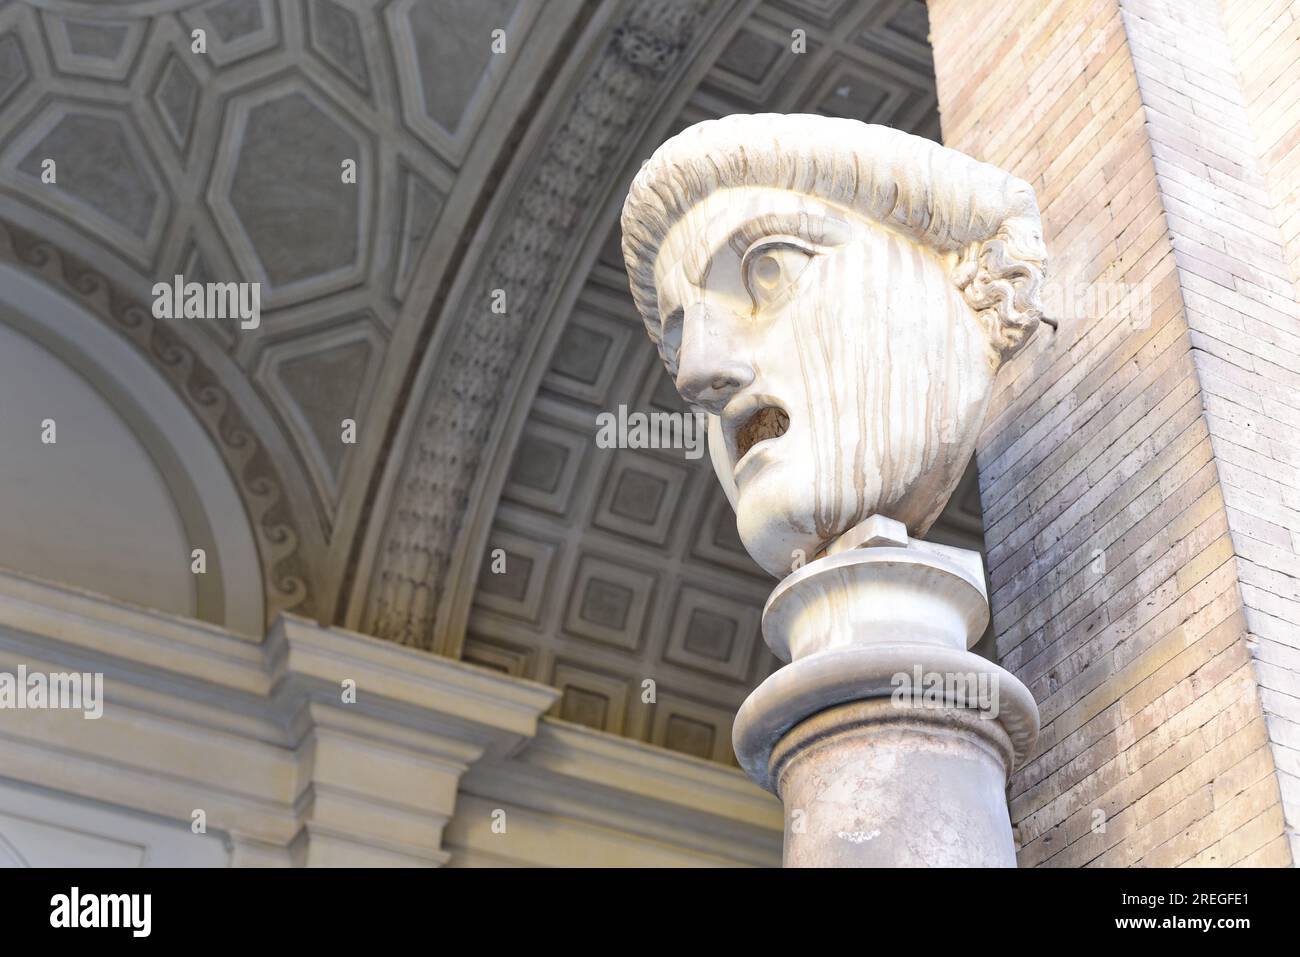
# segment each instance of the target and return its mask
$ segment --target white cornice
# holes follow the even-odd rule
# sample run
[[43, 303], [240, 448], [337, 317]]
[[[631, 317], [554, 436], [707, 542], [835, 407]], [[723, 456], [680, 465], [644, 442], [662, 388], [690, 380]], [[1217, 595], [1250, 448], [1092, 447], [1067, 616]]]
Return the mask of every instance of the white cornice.
[[[121, 604], [112, 599], [0, 571], [0, 670], [103, 672], [104, 717], [87, 721], [79, 711], [7, 710], [0, 725], [3, 775], [11, 780], [170, 820], [184, 830], [196, 808], [205, 811], [209, 832], [227, 835], [236, 861], [264, 863], [442, 863], [448, 858], [440, 837], [462, 802], [490, 793], [493, 800], [556, 821], [576, 822], [635, 863], [639, 848], [685, 862], [772, 864], [780, 854], [780, 806], [734, 769], [542, 716], [561, 695], [555, 688], [293, 616], [281, 615], [263, 643], [212, 625]], [[343, 680], [356, 681], [356, 703], [343, 703]]]

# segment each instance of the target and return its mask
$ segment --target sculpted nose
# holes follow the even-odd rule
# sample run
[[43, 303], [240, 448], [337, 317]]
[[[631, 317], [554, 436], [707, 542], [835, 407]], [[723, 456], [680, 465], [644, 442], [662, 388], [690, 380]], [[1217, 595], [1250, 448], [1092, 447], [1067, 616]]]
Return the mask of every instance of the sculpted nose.
[[682, 338], [678, 354], [677, 389], [685, 400], [718, 415], [732, 396], [752, 383], [755, 377], [741, 338], [728, 330], [724, 317], [711, 315], [705, 305], [697, 304], [686, 309], [683, 319]]

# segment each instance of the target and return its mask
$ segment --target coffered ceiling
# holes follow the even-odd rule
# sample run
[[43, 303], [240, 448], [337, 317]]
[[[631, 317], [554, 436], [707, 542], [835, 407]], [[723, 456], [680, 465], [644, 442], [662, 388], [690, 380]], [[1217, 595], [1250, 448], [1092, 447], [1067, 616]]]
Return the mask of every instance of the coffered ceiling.
[[[706, 464], [675, 451], [598, 450], [593, 439], [598, 411], [682, 408], [638, 325], [612, 228], [631, 173], [657, 142], [691, 122], [735, 112], [814, 111], [886, 124], [939, 137], [925, 9], [920, 0], [545, 0], [30, 0], [0, 5], [0, 256], [83, 300], [160, 368], [214, 440], [237, 483], [259, 547], [268, 618], [286, 609], [563, 687], [562, 717], [716, 760], [730, 761], [729, 718], [750, 688], [775, 665], [758, 636], [758, 612], [771, 584], [740, 549], [729, 510]], [[240, 329], [236, 320], [154, 320], [148, 307], [152, 284], [179, 274], [191, 281], [259, 281], [264, 312], [258, 329]], [[978, 496], [967, 482], [937, 534], [960, 544], [979, 541]], [[491, 548], [506, 549], [506, 574], [479, 574]], [[356, 443], [341, 439], [346, 419], [356, 421]], [[194, 30], [204, 31], [206, 52], [193, 51]], [[646, 680], [654, 682], [655, 704], [642, 702]], [[58, 181], [41, 181], [50, 158]], [[340, 174], [354, 160], [355, 183]]]
[[[761, 640], [758, 617], [773, 581], [743, 552], [731, 512], [705, 457], [690, 461], [682, 450], [599, 449], [593, 441], [597, 414], [618, 409], [673, 412], [686, 410], [649, 344], [629, 295], [616, 228], [605, 239], [570, 309], [520, 434], [481, 565], [462, 655], [470, 660], [562, 687], [562, 717], [714, 760], [731, 762], [730, 720], [750, 689], [779, 664]], [[938, 139], [938, 123], [924, 5], [907, 0], [868, 4], [765, 3], [750, 11], [669, 123], [665, 135], [698, 121], [733, 113], [818, 112], [895, 126]], [[971, 473], [934, 536], [955, 544], [979, 546], [978, 494]], [[503, 548], [510, 558], [502, 575], [492, 571], [492, 548]], [[792, 30], [806, 30], [807, 53], [792, 52]], [[620, 188], [610, 200], [618, 207], [626, 190]]]

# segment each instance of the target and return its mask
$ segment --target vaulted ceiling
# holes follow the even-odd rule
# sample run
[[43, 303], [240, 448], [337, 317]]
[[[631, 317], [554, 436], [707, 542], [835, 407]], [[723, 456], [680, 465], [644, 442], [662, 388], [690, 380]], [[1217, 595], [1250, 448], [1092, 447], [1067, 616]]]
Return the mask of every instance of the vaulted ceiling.
[[[758, 636], [758, 613], [771, 584], [739, 547], [730, 513], [706, 463], [673, 451], [598, 450], [593, 442], [598, 411], [682, 407], [639, 326], [616, 245], [615, 218], [632, 173], [658, 142], [690, 123], [735, 112], [824, 112], [940, 135], [922, 0], [547, 0], [32, 0], [0, 5], [0, 255], [78, 298], [160, 368], [211, 436], [237, 482], [259, 549], [268, 618], [288, 610], [564, 687], [560, 716], [715, 760], [730, 761], [729, 718], [750, 688], [776, 664]], [[218, 320], [155, 320], [148, 307], [152, 284], [181, 273], [189, 281], [260, 281], [264, 316], [257, 330]], [[936, 534], [958, 545], [979, 543], [978, 495], [967, 481]], [[480, 573], [491, 548], [506, 549], [506, 573]], [[57, 182], [42, 182], [44, 160], [56, 161]], [[193, 30], [205, 31], [206, 52], [192, 50]], [[346, 419], [356, 421], [356, 443], [342, 440]], [[355, 184], [340, 174], [354, 160]]]

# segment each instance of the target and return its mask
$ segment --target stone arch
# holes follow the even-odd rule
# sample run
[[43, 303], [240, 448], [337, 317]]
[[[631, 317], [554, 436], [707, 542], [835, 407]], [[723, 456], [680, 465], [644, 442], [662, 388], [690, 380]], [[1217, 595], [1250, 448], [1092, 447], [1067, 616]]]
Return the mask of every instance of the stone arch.
[[[613, 77], [658, 85], [639, 110], [644, 119], [616, 141], [618, 161], [601, 168], [599, 188], [582, 193], [585, 205], [576, 213], [571, 198], [529, 192], [558, 178], [536, 173], [507, 196], [471, 291], [486, 295], [495, 267], [504, 287], [512, 277], [501, 265], [519, 261], [557, 273], [541, 289], [517, 340], [489, 343], [520, 360], [505, 379], [476, 332], [465, 332], [482, 354], [461, 350], [465, 366], [499, 390], [480, 432], [469, 430], [463, 389], [431, 389], [420, 408], [426, 435], [414, 432], [418, 452], [401, 473], [388, 521], [400, 513], [406, 526], [378, 534], [364, 614], [354, 600], [348, 625], [565, 688], [564, 717], [718, 760], [731, 760], [727, 726], [744, 693], [774, 666], [757, 633], [757, 612], [770, 585], [727, 531], [729, 515], [706, 464], [624, 456], [593, 464], [591, 414], [622, 402], [679, 405], [634, 316], [614, 226], [626, 187], [643, 156], [680, 127], [718, 113], [817, 110], [895, 125], [936, 138], [939, 130], [922, 4], [899, 0], [857, 15], [818, 22], [801, 4], [735, 5], [722, 16], [679, 23], [680, 35], [648, 18], [656, 3], [637, 4], [609, 32], [603, 52], [573, 97], [541, 124], [552, 133], [535, 144], [534, 171], [575, 130], [588, 150], [603, 140], [581, 124], [583, 109]], [[638, 675], [653, 665], [675, 675], [665, 688], [673, 703], [639, 725], [628, 706], [641, 692]], [[953, 502], [976, 513], [939, 531], [957, 545], [978, 541], [978, 500], [971, 473]], [[512, 582], [479, 574], [494, 545], [504, 548], [528, 574]], [[794, 23], [810, 29], [811, 56], [787, 55]], [[670, 66], [651, 76], [639, 64], [640, 49], [660, 51]], [[605, 595], [609, 621], [584, 621], [584, 588], [592, 593], [590, 613]], [[452, 425], [465, 430], [453, 452], [435, 444]], [[547, 232], [534, 221], [539, 209], [567, 228]], [[662, 498], [636, 517], [634, 498]], [[529, 458], [544, 475], [528, 488]], [[603, 356], [577, 357], [585, 343]], [[559, 368], [566, 358], [591, 367]], [[537, 248], [539, 237], [562, 249]]]
[[[174, 508], [176, 542], [204, 548], [208, 572], [195, 578], [191, 604], [166, 595], [174, 580], [160, 591], [123, 594], [101, 579], [77, 581], [55, 574], [51, 577], [146, 605], [202, 618], [258, 637], [278, 610], [304, 602], [307, 589], [295, 554], [300, 539], [291, 522], [281, 523], [287, 511], [281, 482], [234, 402], [197, 355], [168, 330], [158, 326], [147, 307], [122, 292], [111, 280], [11, 223], [0, 222], [0, 319], [13, 339], [82, 393], [87, 411], [97, 401], [105, 428], [113, 430], [126, 457], [137, 461], [136, 479], [149, 475], [158, 482], [157, 508]], [[190, 547], [177, 556], [177, 564], [189, 579]], [[21, 570], [41, 574], [24, 560]], [[102, 448], [98, 457], [113, 461]]]

